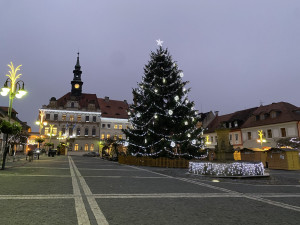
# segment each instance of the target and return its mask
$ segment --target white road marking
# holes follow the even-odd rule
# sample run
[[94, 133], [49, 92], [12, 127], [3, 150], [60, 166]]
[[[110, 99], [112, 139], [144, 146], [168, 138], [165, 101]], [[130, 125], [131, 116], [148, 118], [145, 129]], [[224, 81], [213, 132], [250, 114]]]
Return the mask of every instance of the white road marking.
[[12, 200], [17, 199], [21, 200], [22, 199], [30, 199], [28, 200], [35, 199], [74, 199], [75, 196], [72, 194], [67, 195], [61, 194], [62, 195], [56, 194], [52, 194], [54, 195], [0, 195], [0, 198], [1, 200], [6, 199], [10, 199]]
[[56, 167], [22, 167], [22, 171], [24, 169], [51, 169], [51, 170], [55, 169], [53, 170], [57, 169], [60, 170], [58, 169], [63, 170], [69, 170], [69, 168], [65, 167], [60, 167], [62, 168]]
[[128, 178], [143, 179], [169, 179], [171, 178], [165, 177], [148, 177], [132, 176], [85, 176], [83, 177], [90, 178]]
[[[151, 194], [94, 194], [93, 196], [96, 198], [147, 198], [236, 198], [245, 197], [244, 194], [224, 193], [153, 193]], [[260, 193], [258, 194], [252, 194], [249, 196], [254, 197], [265, 197], [269, 198], [286, 197], [300, 198], [300, 194], [292, 194], [278, 193], [280, 194], [274, 193], [270, 194], [266, 193]]]
[[99, 169], [85, 168], [81, 168], [79, 169], [84, 170], [99, 171], [134, 171], [136, 170], [124, 169]]
[[98, 225], [108, 225], [108, 223], [104, 215], [100, 209], [96, 201], [94, 196], [93, 196], [91, 191], [84, 179], [81, 175], [74, 162], [71, 157], [69, 158], [73, 166], [74, 170], [78, 177], [84, 192], [87, 198], [89, 204], [96, 220]]
[[300, 212], [300, 207], [287, 204], [270, 200], [259, 197], [249, 195], [245, 193], [241, 193], [234, 191], [228, 190], [230, 189], [221, 188], [211, 185], [202, 183], [197, 181], [195, 181], [188, 179], [184, 178], [174, 177], [167, 175], [162, 174], [157, 172], [154, 172], [149, 170], [131, 166], [128, 167], [134, 168], [138, 170], [141, 170], [156, 174], [172, 178], [190, 183], [191, 183], [202, 186], [217, 190], [229, 193], [239, 194], [243, 196], [245, 198], [257, 201], [268, 204], [276, 206], [283, 208], [292, 210]]
[[78, 224], [81, 225], [90, 225], [89, 217], [88, 216], [81, 194], [77, 180], [71, 160], [71, 157], [67, 157], [69, 158], [70, 173], [71, 173], [72, 180], [73, 192], [76, 197], [74, 198], [75, 200], [75, 207], [77, 218]]
[[[86, 197], [103, 198], [105, 199], [110, 198], [236, 198], [245, 197], [244, 194], [224, 193], [153, 193], [149, 194], [91, 194]], [[79, 198], [83, 195], [65, 194], [50, 194], [48, 195], [0, 195], [0, 200], [9, 199], [13, 200], [17, 199], [20, 200], [25, 199], [23, 200], [30, 199], [28, 200], [35, 199], [37, 200], [42, 199], [73, 199], [77, 197]], [[263, 197], [266, 198], [300, 198], [300, 193], [291, 194], [289, 193], [250, 193], [252, 194], [245, 194], [250, 197], [257, 198]]]

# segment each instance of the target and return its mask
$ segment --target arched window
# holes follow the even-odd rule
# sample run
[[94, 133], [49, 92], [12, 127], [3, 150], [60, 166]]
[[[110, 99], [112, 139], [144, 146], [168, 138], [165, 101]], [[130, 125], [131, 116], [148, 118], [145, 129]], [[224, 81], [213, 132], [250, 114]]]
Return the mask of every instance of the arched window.
[[91, 144], [90, 149], [90, 151], [94, 151], [94, 144]]
[[78, 151], [78, 144], [75, 144], [74, 150], [77, 151]]
[[87, 151], [88, 151], [88, 144], [85, 144], [85, 146], [84, 150]]

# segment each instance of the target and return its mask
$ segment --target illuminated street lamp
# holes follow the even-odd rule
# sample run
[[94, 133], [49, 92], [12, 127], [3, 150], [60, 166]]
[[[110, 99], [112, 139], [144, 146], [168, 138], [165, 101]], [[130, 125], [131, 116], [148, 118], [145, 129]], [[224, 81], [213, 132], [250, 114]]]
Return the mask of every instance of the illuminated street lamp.
[[206, 140], [205, 144], [208, 145], [212, 144], [209, 140], [209, 136], [207, 134], [206, 139]]
[[257, 139], [257, 142], [261, 144], [262, 147], [263, 143], [267, 142], [266, 141], [266, 139], [263, 139], [263, 135], [264, 135], [262, 130], [258, 130], [258, 133], [259, 139]]
[[22, 65], [17, 66], [19, 67], [14, 68], [12, 61], [11, 64], [8, 64], [11, 70], [10, 69], [9, 74], [5, 75], [8, 77], [1, 90], [0, 94], [3, 96], [7, 96], [9, 92], [9, 102], [8, 115], [9, 121], [10, 123], [12, 107], [13, 101], [15, 97], [20, 98], [22, 98], [27, 92], [24, 88], [24, 82], [21, 80], [17, 81], [17, 79], [19, 79], [22, 74], [17, 74], [17, 73]]
[[[7, 96], [9, 92], [9, 99], [8, 116], [8, 120], [10, 123], [11, 117], [12, 107], [13, 101], [15, 97], [20, 98], [22, 98], [27, 92], [24, 88], [24, 82], [20, 80], [18, 82], [17, 79], [19, 79], [22, 74], [17, 74], [17, 73], [22, 65], [20, 65], [15, 68], [12, 62], [8, 65], [10, 69], [9, 74], [6, 74], [7, 78], [8, 77], [3, 86], [0, 93], [3, 96]], [[8, 152], [8, 134], [6, 134], [5, 148], [4, 149], [3, 156], [2, 169], [6, 168], [5, 167], [5, 164], [6, 156]]]
[[41, 135], [42, 128], [48, 124], [45, 120], [44, 122], [42, 121], [38, 121], [38, 120], [34, 123], [37, 125], [39, 125], [39, 132]]
[[50, 136], [49, 141], [50, 144], [51, 142], [51, 140], [52, 136], [56, 136], [53, 134], [53, 128], [55, 124], [49, 124], [50, 128], [50, 133], [47, 135]]

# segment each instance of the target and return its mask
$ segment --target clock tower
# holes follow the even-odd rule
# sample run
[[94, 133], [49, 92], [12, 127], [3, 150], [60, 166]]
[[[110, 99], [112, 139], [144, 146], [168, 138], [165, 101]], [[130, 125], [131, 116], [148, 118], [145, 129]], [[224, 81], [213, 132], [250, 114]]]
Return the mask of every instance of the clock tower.
[[71, 90], [71, 94], [74, 96], [81, 96], [82, 92], [82, 88], [83, 82], [81, 80], [81, 73], [82, 75], [81, 67], [79, 61], [79, 52], [76, 54], [78, 54], [77, 58], [77, 62], [75, 66], [75, 70], [73, 70], [74, 76], [72, 82], [71, 80], [71, 85], [72, 89]]

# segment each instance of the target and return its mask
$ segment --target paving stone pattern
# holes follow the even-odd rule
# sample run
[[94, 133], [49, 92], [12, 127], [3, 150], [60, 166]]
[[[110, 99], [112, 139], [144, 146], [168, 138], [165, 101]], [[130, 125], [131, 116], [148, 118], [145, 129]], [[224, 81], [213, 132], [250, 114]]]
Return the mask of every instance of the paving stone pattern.
[[77, 156], [64, 156], [48, 157], [44, 155], [30, 163], [21, 157], [16, 162], [8, 161], [6, 170], [0, 170], [0, 225], [13, 224], [27, 225], [38, 224], [81, 224], [85, 225], [94, 224], [127, 224], [131, 225], [154, 224], [244, 224], [299, 224], [300, 218], [300, 171], [292, 171], [270, 170], [270, 177], [264, 178], [231, 179], [225, 178], [215, 178], [190, 174], [184, 169], [137, 167], [123, 165], [98, 158], [89, 158]]

